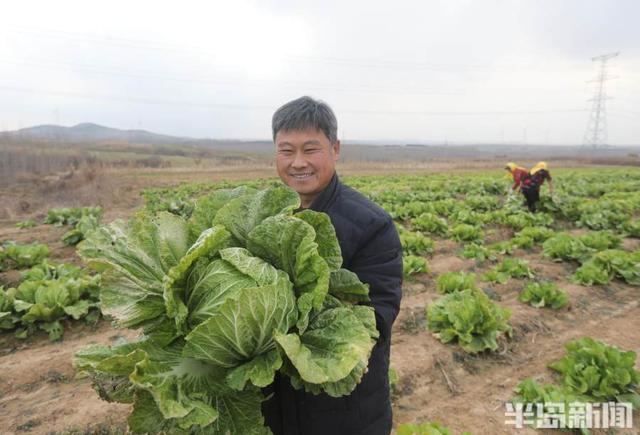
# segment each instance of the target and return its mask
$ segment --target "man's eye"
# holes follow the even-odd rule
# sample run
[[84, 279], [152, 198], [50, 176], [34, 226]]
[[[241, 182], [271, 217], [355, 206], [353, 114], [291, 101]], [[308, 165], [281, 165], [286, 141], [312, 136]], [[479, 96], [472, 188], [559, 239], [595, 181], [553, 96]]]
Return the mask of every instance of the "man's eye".
[[279, 150], [279, 153], [285, 155], [290, 155], [292, 154], [292, 150], [288, 149], [283, 149]]
[[320, 149], [318, 148], [308, 148], [310, 149], [305, 149], [305, 153], [314, 153], [320, 151]]

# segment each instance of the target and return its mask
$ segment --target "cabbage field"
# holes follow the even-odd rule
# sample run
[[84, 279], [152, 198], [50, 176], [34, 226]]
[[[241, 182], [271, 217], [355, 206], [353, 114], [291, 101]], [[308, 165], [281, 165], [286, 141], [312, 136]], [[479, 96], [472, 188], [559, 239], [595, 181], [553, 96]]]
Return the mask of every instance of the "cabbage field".
[[[288, 377], [296, 388], [338, 396], [350, 393], [365, 372], [366, 361], [377, 335], [366, 284], [344, 268], [333, 229], [326, 215], [313, 212], [292, 213], [299, 206], [297, 195], [272, 178], [145, 188], [139, 209], [114, 211], [87, 203], [85, 207], [51, 209], [43, 218], [7, 223], [0, 228], [0, 421], [1, 433], [212, 433], [264, 433], [260, 414], [261, 388], [270, 384], [276, 371]], [[554, 171], [554, 198], [544, 186], [538, 213], [528, 212], [520, 195], [509, 195], [510, 182], [499, 172], [462, 172], [442, 174], [344, 177], [343, 181], [371, 198], [394, 217], [404, 251], [403, 302], [393, 330], [390, 378], [396, 431], [400, 434], [517, 433], [547, 433], [505, 425], [505, 405], [518, 403], [629, 402], [640, 408], [638, 351], [640, 346], [640, 171], [633, 169], [570, 169]], [[636, 409], [631, 432], [640, 427]]]

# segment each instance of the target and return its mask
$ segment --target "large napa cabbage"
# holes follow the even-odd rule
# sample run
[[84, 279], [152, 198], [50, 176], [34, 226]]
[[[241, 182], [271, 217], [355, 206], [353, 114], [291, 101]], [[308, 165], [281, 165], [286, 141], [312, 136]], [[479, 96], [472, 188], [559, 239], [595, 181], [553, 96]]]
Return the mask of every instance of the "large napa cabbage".
[[277, 370], [289, 378], [294, 386], [316, 394], [323, 391], [335, 397], [349, 394], [363, 377], [377, 334], [373, 309], [356, 303], [368, 302], [368, 286], [360, 282], [355, 274], [342, 268], [342, 256], [335, 232], [328, 215], [308, 210], [293, 214], [300, 206], [298, 194], [285, 186], [260, 190], [247, 189], [219, 190], [198, 201], [190, 220], [165, 212], [155, 215], [141, 213], [128, 221], [117, 221], [88, 233], [78, 252], [89, 265], [102, 272], [101, 305], [104, 313], [113, 317], [118, 326], [141, 330], [139, 340], [110, 347], [93, 345], [76, 353], [76, 370], [91, 377], [100, 396], [107, 400], [135, 404], [128, 421], [134, 433], [166, 433], [249, 434], [268, 433], [259, 407], [265, 398], [260, 389], [272, 383]]

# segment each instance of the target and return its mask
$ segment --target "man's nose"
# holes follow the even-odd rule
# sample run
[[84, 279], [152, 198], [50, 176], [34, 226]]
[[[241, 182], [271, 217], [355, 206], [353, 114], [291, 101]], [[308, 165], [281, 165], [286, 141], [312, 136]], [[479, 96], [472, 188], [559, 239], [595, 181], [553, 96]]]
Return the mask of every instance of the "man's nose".
[[291, 165], [292, 167], [297, 168], [302, 168], [306, 166], [307, 166], [307, 162], [302, 152], [297, 152]]

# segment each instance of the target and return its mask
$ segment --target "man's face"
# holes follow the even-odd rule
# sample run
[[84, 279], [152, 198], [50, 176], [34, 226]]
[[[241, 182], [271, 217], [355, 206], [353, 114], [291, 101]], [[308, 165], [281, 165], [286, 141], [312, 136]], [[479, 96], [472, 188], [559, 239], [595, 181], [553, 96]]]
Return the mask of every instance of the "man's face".
[[332, 145], [322, 130], [296, 130], [294, 131], [279, 131], [275, 136], [276, 154], [276, 163], [278, 174], [283, 182], [299, 193], [303, 207], [308, 207], [313, 200], [329, 183], [335, 170], [335, 164], [338, 160], [340, 149], [340, 141]]

